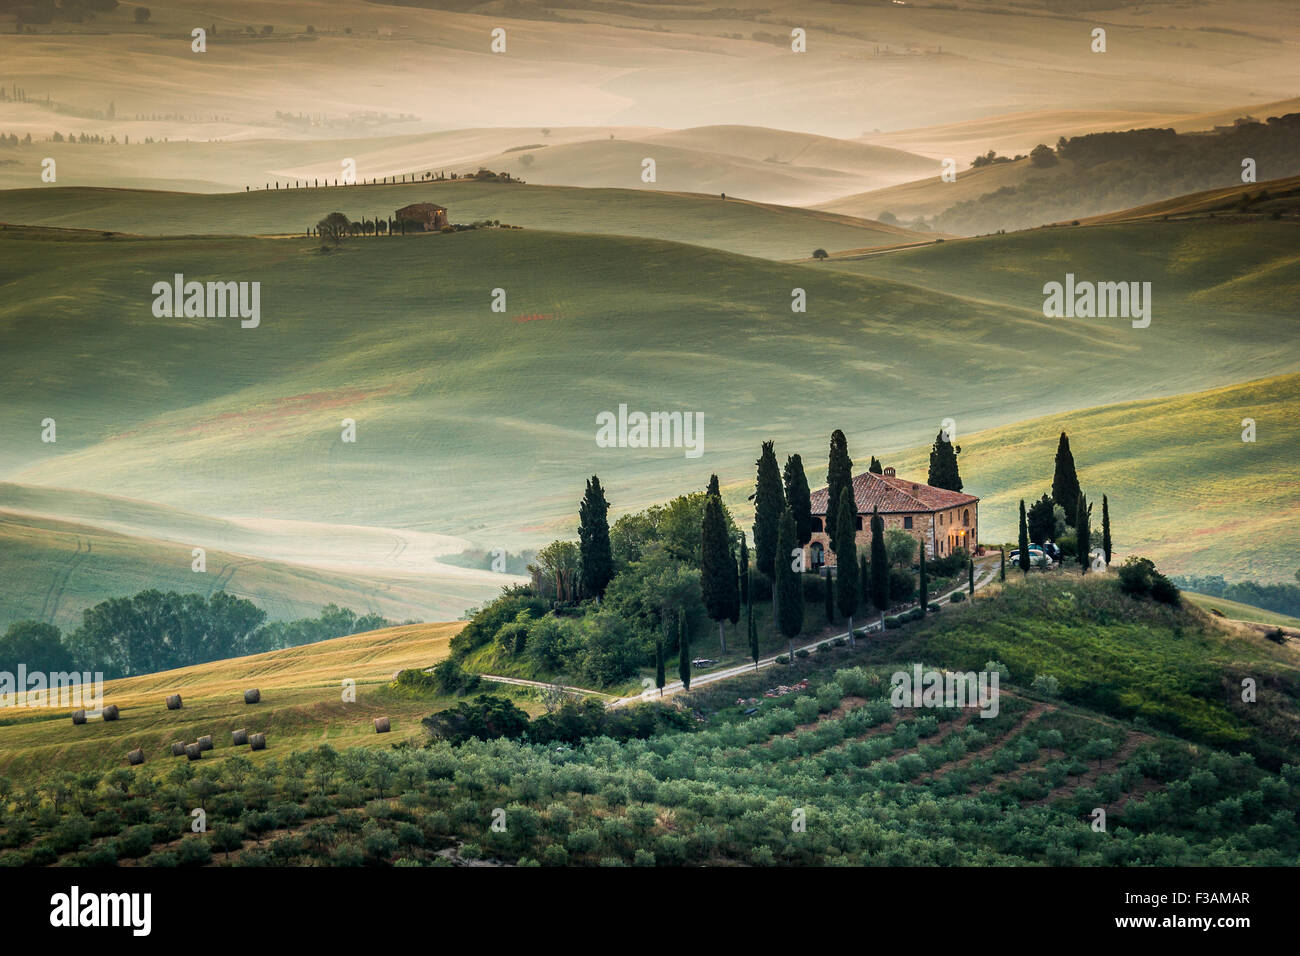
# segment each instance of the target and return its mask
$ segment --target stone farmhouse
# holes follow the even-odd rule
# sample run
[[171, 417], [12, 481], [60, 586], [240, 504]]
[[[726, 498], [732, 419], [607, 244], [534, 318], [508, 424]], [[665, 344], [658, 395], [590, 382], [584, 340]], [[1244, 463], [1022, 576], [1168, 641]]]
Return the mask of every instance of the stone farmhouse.
[[[867, 472], [854, 476], [852, 484], [856, 507], [856, 542], [859, 553], [869, 553], [871, 539], [870, 522], [874, 509], [878, 509], [886, 531], [898, 528], [914, 535], [929, 558], [946, 556], [959, 546], [973, 552], [978, 538], [978, 497], [938, 488], [897, 477], [893, 468], [888, 466], [881, 475]], [[828, 490], [824, 487], [811, 493], [812, 537], [805, 550], [805, 567], [814, 571], [826, 566], [834, 567], [835, 559], [826, 530]]]
[[398, 223], [405, 222], [410, 223], [427, 231], [438, 231], [449, 224], [446, 207], [432, 203], [416, 203], [397, 209], [393, 216]]

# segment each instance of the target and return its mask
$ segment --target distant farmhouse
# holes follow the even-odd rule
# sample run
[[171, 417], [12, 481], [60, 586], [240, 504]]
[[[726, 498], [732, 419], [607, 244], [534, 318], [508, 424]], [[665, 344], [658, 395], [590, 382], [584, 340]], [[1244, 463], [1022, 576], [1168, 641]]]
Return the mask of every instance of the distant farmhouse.
[[394, 217], [398, 223], [406, 222], [420, 227], [425, 231], [438, 231], [449, 225], [446, 207], [432, 203], [415, 203], [396, 210]]
[[[859, 554], [869, 553], [871, 538], [870, 522], [874, 509], [878, 509], [886, 531], [896, 529], [907, 531], [917, 538], [928, 557], [944, 557], [960, 546], [972, 552], [978, 539], [978, 497], [938, 488], [896, 477], [894, 468], [888, 467], [879, 475], [869, 472], [855, 476], [852, 481], [856, 510], [856, 543]], [[827, 488], [811, 492], [812, 536], [807, 548], [805, 566], [813, 571], [835, 563], [826, 532]]]

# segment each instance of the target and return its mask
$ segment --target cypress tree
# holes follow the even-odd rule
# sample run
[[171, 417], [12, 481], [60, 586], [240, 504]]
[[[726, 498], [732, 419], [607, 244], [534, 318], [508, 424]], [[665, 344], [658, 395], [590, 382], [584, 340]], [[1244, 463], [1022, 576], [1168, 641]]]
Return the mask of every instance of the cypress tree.
[[[793, 640], [802, 630], [804, 613], [801, 575], [794, 571], [788, 558], [778, 558], [775, 563], [776, 577], [774, 583], [776, 621], [781, 632], [789, 641], [791, 667], [794, 663], [794, 651]], [[779, 555], [788, 555], [794, 546], [795, 528], [793, 516], [787, 507], [783, 513], [779, 524], [776, 549]]]
[[1063, 430], [1060, 436], [1055, 459], [1055, 469], [1051, 495], [1052, 499], [1064, 509], [1068, 526], [1076, 526], [1078, 501], [1081, 490], [1076, 472], [1074, 460], [1067, 435]]
[[874, 474], [881, 475], [883, 474], [883, 468], [880, 461], [873, 455], [870, 462], [869, 471]]
[[970, 594], [973, 595], [975, 589], [974, 574], [973, 557], [968, 557], [968, 589]]
[[746, 539], [742, 532], [738, 566], [738, 580], [740, 601], [744, 605], [749, 605], [751, 601], [749, 565], [749, 554]]
[[848, 619], [849, 646], [855, 646], [853, 630], [853, 616], [858, 609], [859, 589], [856, 543], [856, 505], [853, 490], [850, 486], [842, 491], [838, 511], [838, 534], [841, 548], [837, 551], [836, 595], [839, 612]]
[[664, 643], [661, 635], [656, 642], [656, 672], [655, 683], [661, 697], [663, 694], [663, 689], [666, 683]]
[[848, 453], [846, 436], [837, 428], [831, 435], [827, 474], [827, 492], [825, 522], [826, 532], [829, 536], [831, 549], [838, 555], [839, 551], [837, 536], [837, 512], [839, 500], [844, 489], [852, 487], [852, 461]]
[[[735, 560], [730, 548], [721, 499], [716, 493], [709, 493], [706, 499], [702, 522], [701, 571], [700, 575], [702, 598], [709, 617], [717, 623], [722, 655], [726, 653], [724, 621], [731, 617], [738, 580], [735, 571]], [[709, 487], [716, 487], [716, 475]]]
[[864, 610], [870, 605], [870, 569], [866, 553], [859, 553], [858, 560], [859, 564], [858, 577], [859, 585], [860, 605]]
[[933, 487], [961, 492], [963, 485], [959, 472], [957, 457], [961, 449], [945, 438], [942, 429], [938, 434], [932, 447], [927, 483]]
[[787, 503], [793, 513], [796, 525], [796, 539], [799, 546], [806, 546], [812, 537], [812, 518], [810, 492], [800, 455], [795, 454], [788, 457], [783, 473], [784, 491]]
[[1006, 560], [1005, 547], [1000, 547], [1000, 569], [999, 576], [1000, 582], [1005, 582], [1006, 578]]
[[1112, 556], [1112, 545], [1110, 524], [1107, 495], [1103, 495], [1102, 530], [1102, 547], [1106, 564], [1109, 566]]
[[684, 609], [679, 609], [677, 632], [679, 648], [679, 677], [683, 685], [684, 690], [689, 691], [691, 675], [691, 661], [689, 641], [686, 626]]
[[740, 620], [742, 605], [740, 590], [740, 579], [735, 548], [729, 541], [728, 548], [728, 563], [727, 572], [731, 578], [729, 591], [730, 595], [730, 612], [728, 620], [733, 624], [733, 634]]
[[1027, 525], [1025, 504], [1023, 499], [1020, 500], [1019, 516], [1018, 563], [1026, 578], [1030, 566], [1028, 529]]
[[[760, 457], [757, 461], [757, 474], [755, 498], [755, 522], [753, 528], [755, 540], [755, 559], [758, 570], [775, 581], [775, 566], [774, 559], [777, 553], [776, 540], [782, 513], [785, 509], [784, 493], [774, 451], [774, 442], [768, 441], [763, 443]], [[789, 548], [783, 553], [788, 556]]]
[[583, 588], [586, 593], [599, 599], [604, 595], [606, 588], [613, 575], [613, 561], [609, 535], [608, 514], [608, 504], [597, 476], [593, 475], [587, 483], [579, 514], [579, 545], [581, 557], [581, 576]]
[[882, 623], [890, 602], [890, 588], [888, 558], [883, 536], [884, 535], [883, 520], [878, 513], [878, 509], [874, 509], [871, 521], [871, 596], [873, 606], [880, 612]]
[[928, 578], [925, 558], [926, 558], [924, 543], [919, 549], [919, 587], [921, 606], [924, 612], [928, 613], [929, 608], [928, 591]]
[[712, 474], [706, 489], [706, 495], [715, 495], [720, 497], [720, 491], [718, 478], [716, 474]]
[[1081, 493], [1078, 497], [1076, 504], [1077, 521], [1075, 526], [1077, 554], [1082, 573], [1086, 574], [1090, 568], [1091, 533], [1090, 520], [1091, 506], [1087, 501], [1086, 496]]
[[755, 668], [758, 671], [759, 655], [760, 657], [758, 632], [752, 603], [748, 605], [748, 631], [750, 654], [754, 662]]
[[827, 623], [832, 625], [836, 622], [835, 607], [834, 586], [831, 574], [831, 570], [828, 565], [824, 570], [824, 598]]

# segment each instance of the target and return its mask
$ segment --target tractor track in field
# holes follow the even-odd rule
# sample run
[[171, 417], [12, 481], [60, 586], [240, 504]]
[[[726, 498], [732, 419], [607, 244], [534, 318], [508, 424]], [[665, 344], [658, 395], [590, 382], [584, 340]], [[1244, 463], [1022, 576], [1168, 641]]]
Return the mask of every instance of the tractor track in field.
[[85, 542], [85, 551], [82, 550], [82, 539], [78, 537], [76, 550], [65, 565], [57, 572], [47, 592], [41, 615], [42, 620], [52, 623], [63, 598], [65, 591], [73, 573], [81, 567], [92, 552], [92, 546], [88, 538]]

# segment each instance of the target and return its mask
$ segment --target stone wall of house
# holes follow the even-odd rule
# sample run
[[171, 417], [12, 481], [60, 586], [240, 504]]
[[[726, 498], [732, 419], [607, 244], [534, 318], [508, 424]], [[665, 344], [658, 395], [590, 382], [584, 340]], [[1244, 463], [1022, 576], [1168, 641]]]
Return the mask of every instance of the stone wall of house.
[[[906, 531], [916, 537], [920, 546], [925, 548], [927, 558], [944, 557], [951, 553], [952, 546], [964, 546], [972, 551], [978, 539], [978, 527], [977, 502], [937, 512], [924, 512], [881, 515], [885, 532], [893, 529]], [[821, 544], [825, 566], [835, 567], [835, 554], [830, 549], [828, 535], [823, 531], [814, 531], [804, 553], [805, 567], [811, 570], [814, 566], [814, 544]], [[862, 527], [855, 535], [858, 553], [869, 555], [871, 546], [870, 515], [862, 515]], [[911, 518], [911, 528], [906, 527], [906, 518]]]

